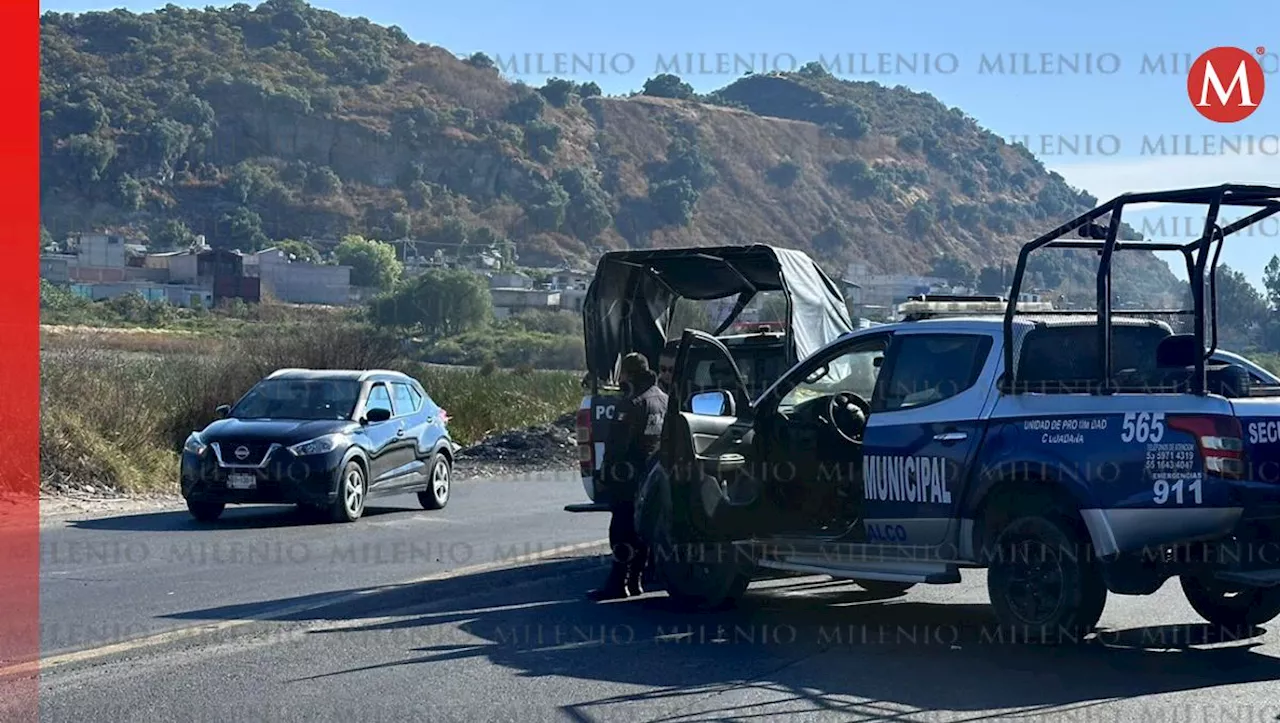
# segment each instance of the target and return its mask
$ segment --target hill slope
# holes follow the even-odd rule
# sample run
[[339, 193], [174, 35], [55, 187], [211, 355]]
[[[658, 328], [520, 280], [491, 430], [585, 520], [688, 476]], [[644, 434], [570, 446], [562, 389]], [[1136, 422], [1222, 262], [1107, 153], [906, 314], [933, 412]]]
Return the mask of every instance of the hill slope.
[[[335, 238], [350, 232], [383, 239], [412, 236], [454, 248], [515, 244], [522, 264], [588, 257], [605, 248], [764, 242], [807, 249], [835, 275], [850, 261], [865, 261], [879, 271], [925, 273], [940, 259], [976, 271], [1014, 258], [1018, 244], [1096, 203], [1029, 156], [927, 94], [834, 78], [812, 65], [797, 73], [749, 76], [701, 99], [671, 75], [652, 80], [643, 95], [601, 98], [595, 85], [553, 80], [540, 90], [504, 80], [486, 56], [461, 60], [442, 48], [412, 42], [402, 31], [314, 9], [299, 0], [270, 0], [260, 5], [201, 11], [170, 7], [153, 13], [45, 14], [42, 19], [43, 219], [54, 235], [94, 228], [129, 228], [165, 247], [202, 232], [213, 244], [249, 249], [283, 238]], [[1120, 286], [1150, 299], [1176, 283], [1166, 264], [1145, 256], [1125, 259]], [[1047, 286], [1091, 286], [1092, 267], [1082, 259], [1042, 254], [1038, 280]]]

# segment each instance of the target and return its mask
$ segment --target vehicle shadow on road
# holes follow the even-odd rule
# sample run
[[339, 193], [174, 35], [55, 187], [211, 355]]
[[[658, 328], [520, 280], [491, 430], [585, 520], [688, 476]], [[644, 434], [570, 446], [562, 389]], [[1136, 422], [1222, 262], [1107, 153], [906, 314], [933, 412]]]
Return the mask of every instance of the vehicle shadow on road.
[[[362, 649], [362, 665], [317, 660], [306, 680], [358, 674], [363, 678], [407, 666], [444, 666], [442, 677], [473, 660], [513, 669], [522, 677], [554, 677], [644, 686], [650, 690], [570, 705], [570, 717], [591, 719], [595, 708], [660, 704], [684, 708], [711, 702], [708, 694], [746, 690], [751, 712], [733, 705], [734, 697], [716, 698], [730, 707], [701, 713], [716, 719], [770, 716], [810, 709], [885, 718], [926, 710], [976, 711], [1013, 709], [1042, 714], [1079, 704], [1280, 679], [1280, 660], [1254, 651], [1266, 630], [1254, 629], [1248, 638], [1207, 648], [1223, 640], [1204, 625], [1177, 625], [1102, 631], [1096, 639], [1059, 648], [1034, 645], [997, 634], [989, 605], [922, 602], [907, 595], [880, 599], [848, 583], [814, 584], [811, 578], [773, 582], [774, 589], [750, 591], [735, 609], [691, 614], [675, 610], [663, 592], [613, 603], [589, 603], [581, 595], [603, 578], [604, 560], [594, 558], [559, 561], [412, 585], [331, 608], [300, 613], [288, 619], [344, 622], [311, 629], [308, 635], [347, 637], [345, 649]], [[204, 619], [235, 616], [232, 610], [205, 610], [182, 616]]]
[[[211, 523], [203, 523], [196, 520], [185, 510], [179, 510], [124, 515], [72, 521], [67, 526], [77, 529], [129, 532], [190, 532], [197, 531], [265, 529], [272, 528], [348, 524], [333, 522], [322, 515], [303, 511], [294, 506], [280, 505], [262, 505], [258, 506], [228, 507], [219, 519]], [[422, 508], [379, 506], [368, 506], [355, 525], [369, 519], [397, 513], [422, 512]]]

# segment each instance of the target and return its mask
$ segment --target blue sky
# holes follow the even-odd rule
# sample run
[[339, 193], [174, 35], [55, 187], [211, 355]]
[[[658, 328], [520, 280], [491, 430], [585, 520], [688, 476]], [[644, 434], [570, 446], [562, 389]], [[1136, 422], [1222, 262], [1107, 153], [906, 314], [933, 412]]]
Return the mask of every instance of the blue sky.
[[[1104, 199], [1125, 191], [1227, 182], [1280, 182], [1280, 3], [1221, 4], [1139, 0], [1041, 5], [1009, 0], [834, 3], [824, 7], [757, 2], [651, 0], [634, 4], [561, 0], [555, 3], [501, 2], [424, 3], [410, 0], [319, 0], [312, 5], [402, 28], [414, 40], [442, 46], [458, 54], [483, 51], [505, 63], [525, 81], [538, 84], [551, 74], [597, 82], [607, 94], [638, 90], [646, 78], [673, 66], [700, 92], [727, 85], [749, 65], [756, 70], [787, 70], [811, 60], [841, 61], [840, 75], [929, 92], [1005, 138], [1026, 142], [1048, 167], [1061, 172], [1072, 184]], [[1186, 89], [1186, 64], [1204, 50], [1219, 45], [1267, 49], [1261, 58], [1271, 87], [1256, 113], [1238, 124], [1222, 125], [1205, 120], [1191, 108]], [[1274, 219], [1225, 249], [1222, 259], [1260, 285], [1266, 260], [1280, 253], [1280, 219]], [[1156, 208], [1130, 222], [1146, 231], [1189, 240], [1185, 210]], [[57, 0], [43, 3], [42, 10], [73, 12], [120, 7], [146, 12], [166, 3]], [[579, 73], [538, 73], [538, 53], [545, 69], [555, 71], [556, 53], [579, 57]], [[210, 3], [176, 3], [202, 7]]]

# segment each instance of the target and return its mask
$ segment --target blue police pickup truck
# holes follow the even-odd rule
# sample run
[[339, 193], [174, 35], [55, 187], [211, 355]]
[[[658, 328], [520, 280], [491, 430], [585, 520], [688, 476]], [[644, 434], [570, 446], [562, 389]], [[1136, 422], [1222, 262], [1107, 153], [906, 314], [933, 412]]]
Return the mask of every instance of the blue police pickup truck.
[[[782, 573], [823, 574], [855, 581], [872, 592], [898, 593], [919, 583], [959, 583], [961, 569], [986, 569], [989, 596], [1001, 625], [1040, 642], [1080, 641], [1098, 623], [1108, 594], [1150, 595], [1176, 576], [1191, 606], [1211, 624], [1236, 627], [1257, 625], [1280, 615], [1280, 386], [1273, 375], [1217, 348], [1213, 267], [1224, 238], [1280, 211], [1280, 188], [1220, 187], [1120, 196], [1023, 247], [1008, 299], [1018, 299], [1029, 253], [1045, 248], [1091, 249], [1099, 254], [1097, 309], [1020, 314], [1011, 300], [1004, 317], [942, 318], [888, 324], [852, 332], [801, 360], [759, 396], [732, 382], [714, 390], [684, 391], [685, 360], [718, 352], [727, 366], [734, 361], [717, 338], [689, 329], [682, 338], [661, 452], [636, 501], [637, 526], [654, 547], [654, 563], [670, 596], [690, 607], [718, 606], [742, 594], [752, 579]], [[1113, 311], [1110, 296], [1111, 255], [1126, 251], [1182, 251], [1188, 263], [1191, 309]], [[1204, 236], [1187, 244], [1116, 240], [1121, 209], [1137, 203], [1200, 203], [1208, 207]], [[1217, 210], [1235, 204], [1252, 212], [1239, 222], [1219, 223]]]

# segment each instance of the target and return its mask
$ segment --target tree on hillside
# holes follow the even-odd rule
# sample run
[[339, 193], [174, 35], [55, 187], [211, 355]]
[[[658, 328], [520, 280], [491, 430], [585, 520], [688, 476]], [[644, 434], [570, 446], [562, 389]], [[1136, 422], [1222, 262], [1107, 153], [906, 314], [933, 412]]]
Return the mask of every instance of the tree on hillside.
[[[931, 204], [927, 200], [921, 199], [915, 202], [904, 218], [904, 222], [908, 232], [914, 239], [922, 239], [929, 233], [936, 221], [936, 214]], [[971, 269], [967, 272], [972, 274]]]
[[565, 191], [570, 199], [566, 212], [565, 224], [568, 230], [578, 238], [588, 241], [592, 240], [612, 224], [613, 219], [608, 196], [600, 187], [593, 178], [580, 168], [571, 168], [558, 171], [554, 179]]
[[319, 253], [311, 244], [301, 241], [290, 239], [286, 239], [276, 243], [275, 247], [284, 252], [293, 256], [297, 261], [307, 263], [320, 263], [320, 258]]
[[195, 235], [184, 222], [174, 219], [168, 219], [154, 223], [148, 233], [150, 250], [157, 251], [179, 250], [191, 247], [195, 240]]
[[487, 70], [496, 70], [497, 66], [490, 56], [483, 52], [476, 52], [466, 58], [465, 62], [474, 67]]
[[649, 196], [654, 210], [658, 217], [664, 224], [680, 226], [687, 225], [692, 218], [695, 206], [701, 194], [686, 177], [675, 180], [662, 181], [651, 186]]
[[481, 328], [492, 318], [492, 302], [489, 290], [482, 276], [465, 271], [432, 269], [398, 284], [394, 291], [375, 299], [370, 306], [371, 315], [376, 323], [382, 326], [399, 328], [435, 337], [451, 336]]
[[681, 99], [688, 99], [694, 96], [693, 87], [674, 74], [664, 73], [649, 79], [644, 84], [642, 94], [648, 96]]
[[1217, 301], [1217, 322], [1224, 344], [1236, 348], [1249, 348], [1261, 341], [1264, 328], [1269, 324], [1271, 315], [1266, 299], [1247, 279], [1243, 273], [1223, 264], [1216, 269], [1215, 286]]
[[504, 115], [506, 121], [520, 125], [526, 125], [539, 120], [548, 102], [543, 95], [530, 89], [526, 86], [519, 93], [517, 98], [507, 108]]
[[396, 256], [394, 247], [389, 244], [374, 240], [368, 240], [360, 236], [345, 236], [334, 252], [338, 264], [351, 267], [351, 283], [355, 286], [386, 290], [391, 288], [401, 276], [403, 268]]
[[1264, 269], [1264, 279], [1263, 281], [1266, 292], [1266, 299], [1271, 308], [1280, 312], [1280, 256], [1273, 256]]
[[335, 171], [327, 165], [312, 170], [306, 177], [305, 190], [309, 193], [321, 196], [331, 196], [341, 193], [343, 186], [341, 179]]
[[559, 108], [563, 108], [568, 105], [576, 87], [575, 82], [559, 78], [551, 78], [537, 91], [552, 105]]
[[248, 252], [260, 250], [269, 240], [263, 231], [261, 216], [247, 207], [242, 206], [221, 217], [215, 231], [215, 238], [210, 242], [213, 247], [225, 249], [237, 249]]
[[825, 66], [820, 61], [810, 61], [802, 66], [797, 72], [803, 76], [816, 78], [827, 77], [831, 75]]
[[951, 254], [942, 254], [935, 259], [930, 270], [930, 276], [942, 278], [952, 283], [966, 285], [973, 283], [975, 273], [972, 267], [965, 261]]
[[1004, 277], [1004, 273], [1001, 268], [992, 266], [985, 266], [978, 272], [977, 283], [977, 289], [980, 294], [993, 295], [1003, 295], [1008, 293], [1008, 289]]

